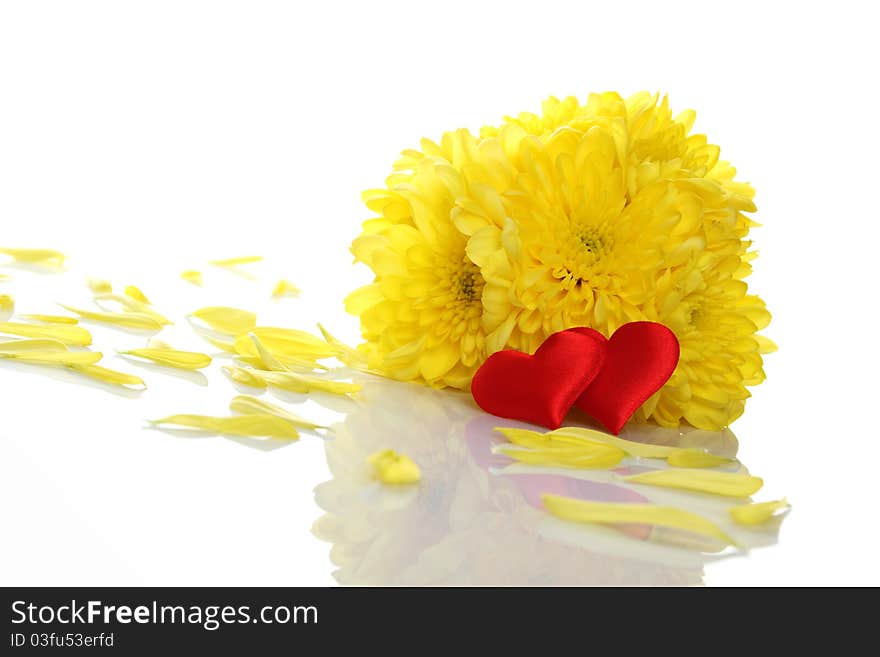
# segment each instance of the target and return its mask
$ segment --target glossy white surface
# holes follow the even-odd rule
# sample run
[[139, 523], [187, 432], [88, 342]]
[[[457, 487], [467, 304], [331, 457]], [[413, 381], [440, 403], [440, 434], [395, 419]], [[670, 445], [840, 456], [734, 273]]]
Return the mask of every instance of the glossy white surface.
[[[113, 366], [141, 373], [151, 387], [141, 395], [126, 396], [38, 369], [0, 363], [0, 584], [319, 585], [345, 581], [541, 583], [880, 584], [877, 556], [877, 431], [870, 415], [877, 396], [875, 156], [880, 147], [873, 123], [878, 94], [865, 68], [880, 58], [865, 5], [799, 6], [796, 30], [789, 7], [745, 2], [723, 12], [705, 3], [580, 4], [448, 3], [427, 14], [408, 4], [326, 5], [156, 2], [4, 3], [0, 11], [0, 245], [60, 248], [73, 259], [62, 277], [0, 268], [15, 277], [0, 288], [16, 298], [19, 312], [57, 312], [54, 302], [88, 304], [88, 275], [139, 285], [178, 324], [161, 337], [181, 347], [207, 349], [181, 318], [196, 308], [219, 303], [258, 309], [262, 322], [311, 329], [320, 320], [349, 342], [358, 334], [340, 299], [368, 276], [351, 265], [347, 245], [368, 213], [357, 198], [361, 189], [380, 185], [398, 151], [452, 127], [496, 121], [502, 114], [538, 108], [542, 97], [607, 89], [668, 91], [674, 108], [696, 107], [698, 125], [757, 189], [760, 257], [750, 284], [775, 314], [768, 333], [782, 348], [767, 358], [767, 376], [734, 426], [741, 462], [767, 482], [759, 499], [789, 498], [793, 505], [776, 545], [717, 562], [610, 533], [559, 527], [527, 502], [545, 482], [527, 475], [494, 474], [474, 459], [471, 405], [454, 394], [370, 386], [358, 404], [331, 408], [288, 396], [304, 415], [345, 424], [334, 443], [315, 436], [266, 451], [225, 438], [184, 438], [144, 428], [145, 420], [177, 412], [223, 413], [235, 389], [214, 364], [202, 380], [125, 362], [113, 350], [143, 346], [147, 336], [89, 325]], [[361, 459], [371, 448], [397, 445], [425, 465], [426, 481], [417, 494], [383, 490], [362, 478]], [[268, 257], [251, 280], [208, 267], [205, 260], [254, 253]], [[271, 287], [283, 275], [305, 290], [302, 299], [268, 300]], [[205, 288], [191, 287], [177, 276], [190, 267], [205, 271]], [[320, 541], [310, 528], [330, 508], [343, 520], [318, 522]]]

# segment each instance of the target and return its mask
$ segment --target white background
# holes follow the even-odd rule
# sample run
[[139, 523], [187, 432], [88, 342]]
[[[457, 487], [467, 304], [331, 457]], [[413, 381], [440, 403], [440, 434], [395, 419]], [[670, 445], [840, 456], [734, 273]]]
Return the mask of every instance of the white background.
[[[707, 568], [707, 584], [879, 584], [878, 545], [877, 343], [878, 151], [875, 21], [869, 3], [553, 2], [150, 2], [0, 2], [0, 245], [57, 247], [72, 256], [71, 270], [62, 279], [19, 275], [0, 289], [16, 296], [23, 311], [49, 312], [49, 301], [85, 299], [84, 276], [92, 274], [137, 284], [181, 313], [209, 303], [261, 303], [276, 321], [308, 328], [321, 319], [351, 340], [357, 325], [341, 311], [341, 298], [366, 277], [352, 266], [347, 247], [367, 213], [358, 200], [361, 189], [380, 186], [398, 152], [447, 129], [496, 122], [505, 114], [539, 109], [542, 98], [607, 90], [666, 92], [674, 109], [697, 108], [697, 125], [757, 190], [759, 258], [751, 284], [775, 314], [768, 333], [782, 348], [767, 358], [767, 376], [735, 426], [743, 462], [767, 481], [766, 495], [787, 495], [794, 505], [778, 546]], [[308, 534], [318, 513], [310, 490], [328, 477], [321, 443], [313, 439], [268, 454], [219, 439], [187, 441], [140, 429], [142, 419], [172, 412], [220, 411], [231, 390], [215, 372], [209, 387], [161, 374], [147, 394], [135, 401], [24, 370], [0, 368], [0, 584], [331, 584], [328, 547]], [[175, 276], [209, 259], [250, 253], [268, 257], [259, 280], [251, 284], [219, 271], [207, 272], [204, 290], [189, 287]], [[270, 284], [283, 273], [307, 292], [301, 301], [265, 302]], [[119, 333], [94, 331], [108, 341]]]

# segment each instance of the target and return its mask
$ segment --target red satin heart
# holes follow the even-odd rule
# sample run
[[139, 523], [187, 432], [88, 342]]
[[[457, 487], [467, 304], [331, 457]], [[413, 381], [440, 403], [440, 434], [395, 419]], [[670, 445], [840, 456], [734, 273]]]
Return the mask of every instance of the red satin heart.
[[600, 371], [604, 361], [607, 341], [600, 333], [591, 329], [578, 328], [559, 332], [548, 337], [534, 355], [512, 350], [499, 351], [491, 355], [476, 372], [471, 383], [471, 392], [478, 405], [487, 412], [497, 416], [525, 421], [554, 429], [558, 428], [575, 401]]
[[679, 343], [673, 332], [664, 325], [652, 322], [641, 321], [628, 323], [618, 328], [608, 341], [605, 362], [602, 369], [576, 401], [575, 405], [599, 422], [613, 433], [618, 434], [626, 422], [641, 405], [665, 384], [675, 369], [679, 358]]

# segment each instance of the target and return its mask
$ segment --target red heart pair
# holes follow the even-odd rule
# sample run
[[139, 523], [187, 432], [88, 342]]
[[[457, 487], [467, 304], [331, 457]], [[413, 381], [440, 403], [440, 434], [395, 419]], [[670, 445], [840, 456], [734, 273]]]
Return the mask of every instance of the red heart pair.
[[579, 407], [616, 435], [637, 409], [669, 379], [679, 360], [679, 344], [671, 330], [658, 323], [641, 321], [624, 324], [608, 340], [597, 331], [585, 327], [568, 329], [551, 335], [533, 355], [511, 350], [497, 352], [489, 357], [474, 375], [471, 388], [474, 399], [483, 410], [498, 416], [530, 422], [556, 429], [572, 406]]

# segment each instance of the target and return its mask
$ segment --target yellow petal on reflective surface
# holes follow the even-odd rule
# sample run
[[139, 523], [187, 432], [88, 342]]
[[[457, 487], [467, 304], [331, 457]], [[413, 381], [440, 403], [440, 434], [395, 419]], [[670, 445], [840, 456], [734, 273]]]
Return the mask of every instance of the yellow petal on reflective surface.
[[751, 475], [695, 469], [668, 469], [647, 472], [623, 477], [627, 483], [642, 484], [701, 492], [732, 497], [748, 497], [758, 491], [763, 485], [763, 479]]
[[0, 358], [4, 358], [32, 364], [54, 365], [61, 366], [84, 365], [92, 365], [101, 360], [102, 356], [101, 352], [53, 350], [46, 351], [29, 350], [18, 352], [10, 352], [0, 351]]
[[4, 294], [0, 296], [0, 313], [5, 314], [12, 314], [15, 306], [13, 298], [9, 295]]
[[235, 346], [233, 342], [226, 341], [217, 339], [206, 335], [202, 335], [201, 337], [217, 348], [224, 352], [229, 353], [236, 353]]
[[213, 330], [230, 335], [241, 335], [253, 329], [256, 325], [256, 315], [248, 311], [231, 307], [217, 306], [210, 306], [195, 311], [191, 314]]
[[66, 259], [65, 255], [57, 251], [48, 249], [0, 248], [0, 254], [8, 256], [17, 263], [32, 264], [55, 269], [62, 268]]
[[315, 391], [325, 392], [330, 394], [345, 395], [359, 391], [362, 387], [358, 384], [335, 381], [288, 372], [258, 371], [258, 376], [268, 384], [279, 388], [303, 394]]
[[277, 355], [287, 355], [295, 357], [316, 359], [336, 356], [337, 349], [322, 339], [303, 330], [275, 327], [255, 327], [249, 331], [256, 335], [267, 348]]
[[278, 298], [287, 296], [294, 297], [301, 295], [301, 290], [295, 285], [289, 281], [281, 279], [273, 288], [272, 295], [273, 297]]
[[20, 316], [25, 319], [51, 324], [56, 324], [73, 325], [77, 324], [79, 320], [74, 317], [45, 314], [26, 314]]
[[311, 430], [328, 427], [312, 422], [279, 406], [249, 395], [239, 395], [232, 399], [230, 403], [230, 410], [234, 412], [245, 414], [266, 414], [275, 415], [284, 419], [301, 428]]
[[151, 305], [151, 303], [147, 297], [143, 293], [140, 289], [133, 285], [125, 286], [124, 294], [144, 304]]
[[168, 325], [173, 323], [172, 321], [158, 312], [151, 306], [135, 298], [130, 296], [111, 294], [102, 294], [96, 296], [94, 300], [99, 307], [103, 310], [108, 310], [105, 306], [109, 302], [115, 302], [124, 310], [122, 311], [153, 317], [160, 325]]
[[203, 282], [202, 273], [196, 270], [186, 270], [180, 273], [180, 277], [184, 280], [194, 285], [198, 286], [202, 286]]
[[703, 450], [688, 448], [678, 449], [667, 458], [668, 465], [680, 468], [710, 468], [732, 462], [733, 459], [714, 455]]
[[348, 366], [358, 369], [367, 369], [368, 365], [367, 357], [363, 354], [330, 334], [322, 324], [318, 323], [317, 325], [325, 341], [331, 347], [336, 351], [335, 355], [338, 360]]
[[240, 265], [255, 263], [263, 260], [263, 256], [243, 256], [233, 258], [213, 260], [209, 261], [209, 264], [216, 266], [225, 268], [236, 267]]
[[407, 456], [390, 449], [386, 449], [370, 455], [367, 460], [373, 471], [374, 476], [383, 483], [392, 485], [417, 483], [421, 478], [420, 467]]
[[74, 371], [105, 383], [127, 387], [133, 387], [146, 389], [145, 383], [137, 376], [96, 365], [82, 365], [69, 368]]
[[92, 335], [85, 329], [78, 326], [46, 326], [9, 322], [0, 322], [0, 333], [20, 336], [30, 338], [44, 338], [57, 340], [71, 346], [89, 346], [92, 342]]
[[90, 278], [88, 281], [88, 286], [94, 294], [99, 295], [112, 293], [112, 286], [109, 281], [102, 279]]
[[222, 367], [223, 371], [232, 379], [240, 384], [256, 388], [265, 388], [269, 385], [258, 373], [251, 369], [228, 365]]
[[643, 443], [627, 440], [601, 431], [577, 427], [563, 427], [549, 433], [555, 436], [562, 435], [566, 436], [579, 437], [586, 440], [596, 441], [620, 448], [633, 456], [641, 458], [654, 458], [665, 459], [678, 448]]
[[762, 524], [775, 517], [778, 517], [792, 508], [785, 498], [781, 500], [757, 503], [747, 504], [730, 508], [729, 511], [735, 522], [741, 525], [750, 526], [756, 526]]
[[68, 351], [67, 344], [57, 340], [44, 338], [37, 338], [35, 339], [8, 340], [0, 341], [0, 351], [9, 352], [34, 351]]
[[203, 353], [176, 350], [165, 348], [142, 348], [119, 352], [122, 354], [132, 356], [149, 360], [158, 364], [180, 369], [193, 370], [201, 369], [210, 365], [212, 361], [211, 357]]
[[252, 343], [257, 353], [261, 365], [260, 369], [265, 369], [271, 371], [281, 372], [288, 371], [288, 368], [283, 364], [266, 348], [255, 334], [249, 333], [247, 337]]
[[150, 422], [157, 426], [168, 426], [199, 430], [212, 433], [225, 434], [249, 437], [259, 437], [292, 440], [296, 440], [300, 437], [298, 432], [291, 422], [283, 418], [269, 414], [254, 414], [226, 417], [219, 417], [189, 414], [179, 414]]
[[501, 445], [493, 448], [493, 452], [503, 454], [520, 462], [538, 466], [595, 469], [611, 469], [620, 463], [626, 455], [622, 450], [613, 447], [600, 445], [597, 449], [574, 448], [566, 449], [559, 448], [542, 450], [511, 447]]
[[73, 307], [61, 304], [63, 308], [78, 315], [82, 318], [126, 328], [155, 331], [161, 330], [162, 325], [154, 316], [146, 314], [130, 312], [117, 312], [95, 311]]
[[542, 498], [545, 507], [549, 513], [561, 519], [576, 522], [607, 525], [628, 524], [645, 524], [673, 528], [712, 538], [729, 545], [735, 545], [735, 541], [716, 525], [702, 516], [677, 508], [648, 504], [598, 502], [576, 499], [545, 493]]

